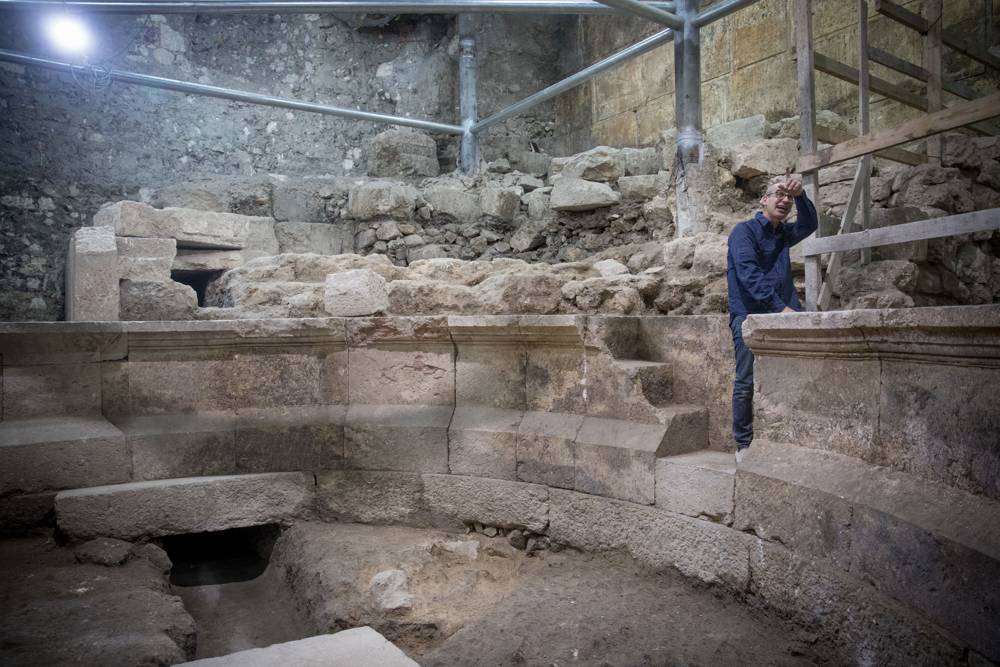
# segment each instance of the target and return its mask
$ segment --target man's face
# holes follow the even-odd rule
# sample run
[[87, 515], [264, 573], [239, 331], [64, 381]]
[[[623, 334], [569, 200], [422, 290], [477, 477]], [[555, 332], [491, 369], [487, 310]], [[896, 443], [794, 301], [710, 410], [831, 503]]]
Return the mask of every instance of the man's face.
[[784, 222], [786, 218], [790, 215], [793, 205], [793, 197], [785, 189], [778, 186], [771, 186], [761, 199], [762, 211], [767, 218], [773, 222]]

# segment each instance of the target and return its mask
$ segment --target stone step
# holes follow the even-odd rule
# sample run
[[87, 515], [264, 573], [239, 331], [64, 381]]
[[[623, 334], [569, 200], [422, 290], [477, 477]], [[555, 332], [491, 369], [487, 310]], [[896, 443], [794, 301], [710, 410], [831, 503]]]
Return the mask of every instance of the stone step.
[[64, 416], [0, 421], [0, 495], [33, 493], [114, 483], [129, 480], [130, 463], [124, 435], [120, 430], [102, 417]]
[[732, 521], [736, 464], [732, 453], [707, 450], [701, 450], [690, 453], [659, 458], [656, 463], [656, 506], [683, 515], [728, 523]]
[[872, 583], [881, 593], [917, 610], [991, 660], [1000, 661], [1000, 586], [1000, 502], [904, 473], [869, 464], [851, 456], [787, 444], [756, 440], [736, 471], [734, 527], [782, 544], [803, 556], [824, 559], [856, 579]]
[[181, 663], [178, 666], [217, 667], [271, 667], [275, 665], [308, 665], [312, 667], [342, 667], [348, 665], [355, 667], [419, 667], [417, 663], [372, 628], [366, 626], [346, 630], [332, 634], [319, 635], [298, 640], [271, 645], [267, 647], [241, 651], [222, 656]]
[[103, 536], [131, 540], [178, 534], [219, 531], [232, 528], [270, 524], [286, 524], [306, 514], [313, 496], [314, 478], [310, 473], [292, 472], [157, 480], [77, 489], [60, 492], [55, 499], [57, 525], [63, 533], [73, 539], [82, 540]]

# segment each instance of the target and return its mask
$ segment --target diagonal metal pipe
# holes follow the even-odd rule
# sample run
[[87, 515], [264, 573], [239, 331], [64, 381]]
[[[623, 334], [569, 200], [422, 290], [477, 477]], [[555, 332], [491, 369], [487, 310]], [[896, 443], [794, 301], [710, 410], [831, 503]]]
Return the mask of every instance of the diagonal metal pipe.
[[683, 29], [683, 20], [675, 14], [659, 9], [639, 0], [597, 0], [602, 4], [667, 26], [676, 30]]
[[744, 8], [755, 4], [761, 0], [725, 0], [699, 13], [695, 19], [695, 25], [699, 28], [709, 24]]
[[[434, 132], [462, 135], [464, 131], [461, 126], [336, 107], [226, 88], [159, 77], [118, 70], [111, 70], [106, 73], [110, 78], [124, 83], [255, 104], [296, 110], [367, 121], [407, 126]], [[91, 67], [64, 62], [45, 59], [21, 53], [0, 49], [0, 61], [82, 74], [86, 74], [91, 71]]]
[[649, 51], [673, 39], [674, 31], [668, 28], [655, 34], [572, 75], [519, 101], [473, 125], [472, 132], [478, 134], [507, 119], [523, 112], [585, 82], [606, 70]]
[[[338, 13], [421, 14], [497, 13], [616, 15], [627, 13], [594, 1], [586, 0], [432, 0], [427, 2], [395, 0], [133, 0], [0, 0], [0, 10], [38, 10], [79, 11], [126, 14], [211, 13], [247, 14], [252, 13]], [[667, 12], [673, 10], [675, 2], [650, 2], [644, 4], [653, 9]]]

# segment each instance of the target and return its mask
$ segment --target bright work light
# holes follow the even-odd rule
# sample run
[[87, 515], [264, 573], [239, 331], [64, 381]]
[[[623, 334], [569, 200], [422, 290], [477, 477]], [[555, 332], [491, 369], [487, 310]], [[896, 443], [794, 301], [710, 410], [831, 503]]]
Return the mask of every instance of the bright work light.
[[89, 51], [92, 44], [92, 37], [87, 27], [79, 17], [71, 15], [54, 15], [45, 18], [45, 31], [51, 41], [56, 48], [64, 53], [77, 54], [85, 54]]

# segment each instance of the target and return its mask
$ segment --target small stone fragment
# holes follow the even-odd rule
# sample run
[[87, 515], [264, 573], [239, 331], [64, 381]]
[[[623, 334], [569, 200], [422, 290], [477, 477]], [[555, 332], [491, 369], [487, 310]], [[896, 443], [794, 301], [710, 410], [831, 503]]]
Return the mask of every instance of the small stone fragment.
[[370, 581], [369, 588], [377, 607], [382, 610], [390, 611], [411, 608], [412, 598], [408, 590], [408, 578], [404, 571], [396, 569], [382, 571], [374, 575]]
[[132, 553], [132, 544], [122, 540], [111, 538], [98, 538], [84, 543], [75, 548], [74, 556], [78, 563], [91, 563], [110, 567], [120, 565], [126, 562]]

